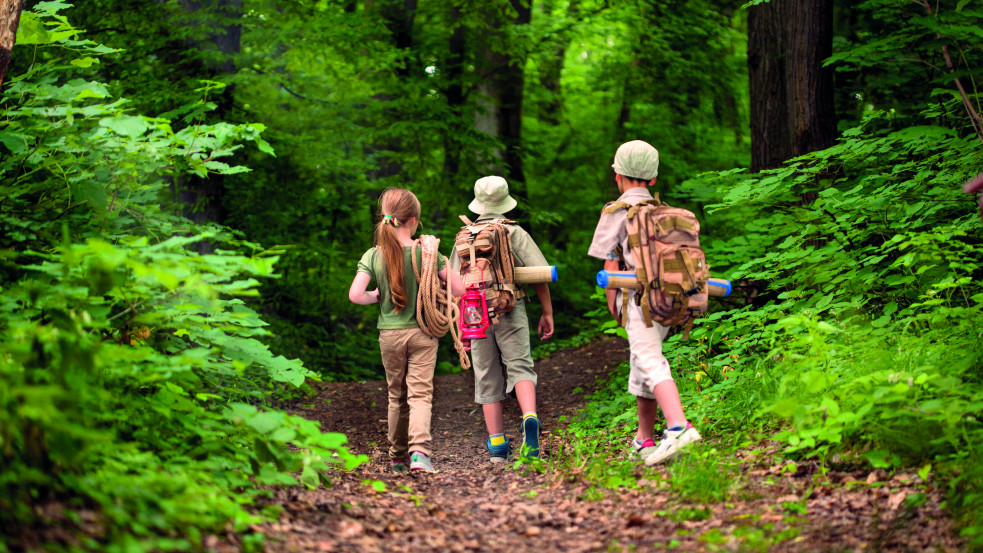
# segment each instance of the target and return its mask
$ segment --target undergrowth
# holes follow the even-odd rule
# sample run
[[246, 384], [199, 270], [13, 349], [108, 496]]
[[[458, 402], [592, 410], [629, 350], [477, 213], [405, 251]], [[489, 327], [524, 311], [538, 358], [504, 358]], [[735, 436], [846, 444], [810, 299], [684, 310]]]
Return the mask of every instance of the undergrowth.
[[88, 79], [88, 69], [112, 49], [80, 38], [60, 12], [68, 4], [44, 1], [22, 15], [17, 48], [36, 48], [34, 62], [24, 74], [10, 76], [0, 103], [0, 332], [0, 551], [29, 549], [44, 543], [44, 550], [133, 551], [201, 550], [206, 534], [237, 536], [244, 550], [262, 549], [262, 535], [249, 527], [277, 513], [255, 505], [274, 486], [319, 486], [336, 470], [354, 467], [365, 459], [348, 451], [344, 434], [322, 432], [317, 423], [276, 410], [271, 400], [315, 377], [299, 360], [274, 355], [261, 339], [267, 336], [266, 323], [244, 300], [257, 294], [259, 279], [272, 277], [279, 252], [246, 242], [228, 228], [191, 223], [172, 200], [172, 186], [249, 169], [224, 162], [247, 143], [272, 154], [259, 125], [203, 122], [214, 104], [207, 99], [223, 85], [202, 82], [200, 101], [168, 116], [150, 117], [129, 112], [125, 99], [113, 98], [106, 84]]
[[[951, 491], [948, 504], [973, 547], [983, 546], [983, 457], [983, 284], [983, 237], [971, 199], [962, 195], [959, 185], [974, 174], [963, 168], [983, 165], [983, 153], [975, 137], [962, 137], [942, 124], [894, 131], [884, 128], [887, 114], [872, 114], [860, 128], [849, 131], [837, 146], [805, 157], [779, 169], [748, 175], [737, 172], [704, 174], [693, 187], [719, 189], [723, 197], [704, 229], [739, 237], [705, 242], [715, 272], [750, 290], [742, 307], [718, 306], [695, 326], [690, 341], [674, 335], [664, 344], [688, 417], [706, 436], [727, 437], [727, 445], [769, 437], [784, 443], [783, 455], [829, 466], [840, 458], [862, 459], [869, 467], [890, 470], [915, 467]], [[565, 438], [572, 449], [566, 470], [585, 475], [598, 486], [627, 485], [624, 454], [636, 421], [635, 399], [623, 392], [627, 369], [622, 367], [596, 396]], [[686, 477], [667, 482], [679, 499], [726, 497], [727, 492], [710, 480], [707, 489], [687, 489]], [[804, 206], [799, 198], [811, 190], [817, 198]], [[624, 332], [609, 322], [601, 324], [609, 333]], [[711, 462], [726, 466], [719, 456]]]

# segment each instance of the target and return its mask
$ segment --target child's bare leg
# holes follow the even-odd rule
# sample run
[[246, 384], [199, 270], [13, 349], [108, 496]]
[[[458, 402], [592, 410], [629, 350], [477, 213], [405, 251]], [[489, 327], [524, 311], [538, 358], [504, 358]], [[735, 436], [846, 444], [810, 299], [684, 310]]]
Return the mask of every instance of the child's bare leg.
[[500, 434], [504, 432], [503, 406], [501, 401], [482, 405], [483, 412], [487, 430], [490, 435]]
[[643, 442], [647, 439], [654, 439], [654, 426], [658, 411], [658, 404], [655, 399], [651, 399], [637, 396], [637, 404], [639, 427], [636, 433], [636, 438], [639, 442]]
[[521, 410], [523, 414], [536, 412], [536, 386], [532, 381], [526, 380], [516, 382], [514, 390]]
[[674, 381], [670, 379], [657, 383], [654, 389], [654, 394], [666, 420], [667, 427], [671, 427], [684, 426], [687, 422], [682, 407], [678, 389]]

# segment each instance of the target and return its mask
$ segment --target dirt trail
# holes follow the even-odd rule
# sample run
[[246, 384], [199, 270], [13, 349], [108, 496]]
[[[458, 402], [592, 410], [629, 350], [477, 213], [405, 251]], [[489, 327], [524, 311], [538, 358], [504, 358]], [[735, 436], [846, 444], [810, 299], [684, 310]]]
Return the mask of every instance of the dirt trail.
[[[391, 475], [386, 440], [386, 398], [384, 382], [322, 383], [317, 399], [303, 401], [314, 406], [296, 411], [323, 424], [323, 429], [347, 434], [353, 451], [368, 455], [372, 461], [350, 473], [339, 474], [333, 487], [311, 491], [299, 488], [278, 490], [273, 501], [285, 506], [280, 521], [258, 528], [267, 534], [267, 550], [276, 552], [339, 551], [379, 552], [426, 551], [559, 552], [648, 550], [661, 545], [684, 551], [961, 551], [965, 545], [954, 536], [948, 515], [939, 507], [943, 494], [933, 486], [919, 486], [916, 474], [887, 475], [867, 472], [829, 472], [820, 478], [807, 466], [785, 471], [772, 446], [764, 451], [739, 453], [742, 468], [737, 497], [720, 504], [690, 505], [680, 503], [665, 490], [652, 490], [653, 480], [640, 478], [652, 470], [640, 465], [634, 473], [642, 487], [605, 492], [601, 500], [583, 500], [583, 492], [592, 485], [577, 476], [512, 470], [511, 464], [490, 465], [483, 445], [486, 436], [480, 408], [473, 401], [473, 377], [470, 372], [437, 377], [432, 425], [435, 474]], [[626, 341], [608, 338], [578, 350], [563, 350], [537, 363], [539, 412], [546, 432], [556, 428], [558, 417], [576, 415], [596, 381], [629, 355]], [[506, 433], [516, 438], [520, 415], [515, 401], [506, 402]], [[570, 450], [551, 435], [544, 436], [544, 451], [555, 458]], [[926, 501], [918, 507], [908, 507], [905, 496], [924, 491]], [[365, 480], [384, 482], [387, 491], [377, 492]]]

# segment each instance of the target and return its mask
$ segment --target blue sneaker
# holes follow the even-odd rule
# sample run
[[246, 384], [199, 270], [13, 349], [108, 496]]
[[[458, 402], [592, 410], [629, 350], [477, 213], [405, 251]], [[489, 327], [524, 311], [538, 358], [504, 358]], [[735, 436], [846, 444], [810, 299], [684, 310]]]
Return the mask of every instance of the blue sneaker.
[[540, 420], [534, 415], [523, 420], [522, 425], [523, 443], [522, 456], [531, 458], [535, 458], [539, 457], [540, 449], [539, 438], [542, 432]]
[[490, 463], [502, 463], [507, 461], [511, 447], [510, 440], [506, 437], [505, 443], [498, 445], [492, 445], [489, 438], [486, 442], [486, 447], [490, 454]]

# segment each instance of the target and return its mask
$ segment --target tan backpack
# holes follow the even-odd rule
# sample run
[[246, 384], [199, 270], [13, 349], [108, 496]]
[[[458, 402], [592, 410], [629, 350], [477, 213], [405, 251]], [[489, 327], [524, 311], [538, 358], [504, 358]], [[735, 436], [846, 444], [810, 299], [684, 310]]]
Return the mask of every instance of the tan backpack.
[[620, 209], [627, 209], [626, 227], [628, 234], [628, 243], [635, 265], [635, 272], [639, 285], [635, 300], [639, 302], [647, 327], [654, 322], [667, 326], [684, 326], [684, 339], [688, 338], [694, 320], [706, 312], [708, 305], [708, 290], [709, 266], [699, 242], [700, 225], [694, 214], [686, 209], [672, 207], [661, 202], [655, 193], [654, 198], [632, 206], [624, 202], [614, 202], [604, 207], [604, 212], [611, 213]]
[[514, 283], [514, 259], [508, 230], [504, 223], [515, 224], [514, 220], [502, 219], [474, 224], [462, 214], [461, 219], [466, 223], [457, 234], [455, 240], [455, 249], [461, 261], [461, 275], [466, 287], [483, 281], [490, 321], [494, 323], [498, 323], [498, 317], [514, 310], [516, 298], [524, 296], [521, 288]]

